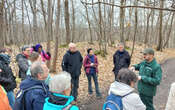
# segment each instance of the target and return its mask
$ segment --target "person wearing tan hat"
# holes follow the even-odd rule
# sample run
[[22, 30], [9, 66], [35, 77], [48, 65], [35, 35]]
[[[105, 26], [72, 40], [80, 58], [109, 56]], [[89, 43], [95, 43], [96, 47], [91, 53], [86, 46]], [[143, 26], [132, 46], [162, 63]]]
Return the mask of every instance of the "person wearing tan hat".
[[134, 71], [134, 70], [138, 70], [139, 72], [138, 81], [139, 79], [138, 85], [138, 89], [140, 97], [142, 101], [146, 106], [146, 110], [155, 110], [154, 106], [153, 105], [153, 98], [156, 94], [156, 90], [158, 85], [160, 84], [162, 77], [162, 70], [160, 65], [159, 65], [154, 57], [154, 50], [151, 48], [147, 48], [142, 52], [145, 60], [140, 63], [132, 66], [130, 69]]

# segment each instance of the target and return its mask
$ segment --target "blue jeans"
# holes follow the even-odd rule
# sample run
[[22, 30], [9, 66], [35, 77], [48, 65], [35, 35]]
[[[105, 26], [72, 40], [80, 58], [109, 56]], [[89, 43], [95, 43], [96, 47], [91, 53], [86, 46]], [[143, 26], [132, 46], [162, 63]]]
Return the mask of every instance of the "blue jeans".
[[96, 90], [96, 94], [97, 96], [101, 96], [101, 94], [99, 90], [98, 80], [97, 73], [88, 73], [90, 74], [85, 74], [87, 75], [88, 83], [88, 90], [89, 94], [92, 94], [93, 93], [92, 88], [91, 78], [93, 78], [95, 85]]
[[14, 92], [13, 91], [9, 91], [8, 93], [7, 91], [7, 95], [9, 102], [9, 103], [12, 109], [13, 109], [14, 103], [15, 103], [15, 99]]

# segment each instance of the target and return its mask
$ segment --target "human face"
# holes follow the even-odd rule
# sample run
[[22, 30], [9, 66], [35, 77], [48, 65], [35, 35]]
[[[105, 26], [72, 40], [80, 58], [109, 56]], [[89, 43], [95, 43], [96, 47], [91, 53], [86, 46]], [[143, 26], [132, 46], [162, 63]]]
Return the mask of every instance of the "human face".
[[46, 80], [48, 76], [49, 72], [49, 70], [47, 66], [45, 65], [47, 64], [43, 64], [42, 67], [42, 68], [44, 72], [45, 73], [39, 74], [38, 75], [38, 80]]
[[76, 53], [76, 48], [77, 47], [73, 46], [69, 48], [70, 51], [74, 53], [75, 51]]
[[147, 54], [143, 54], [144, 59], [148, 62], [151, 62], [153, 59], [153, 55]]
[[23, 51], [24, 54], [29, 56], [31, 53], [30, 51], [32, 50], [30, 48], [26, 48], [25, 51]]
[[90, 50], [89, 54], [90, 56], [94, 55], [93, 50]]
[[40, 54], [42, 50], [41, 46], [39, 49], [38, 47], [38, 51]]
[[118, 48], [119, 51], [122, 52], [124, 51], [124, 46], [123, 45], [119, 45]]

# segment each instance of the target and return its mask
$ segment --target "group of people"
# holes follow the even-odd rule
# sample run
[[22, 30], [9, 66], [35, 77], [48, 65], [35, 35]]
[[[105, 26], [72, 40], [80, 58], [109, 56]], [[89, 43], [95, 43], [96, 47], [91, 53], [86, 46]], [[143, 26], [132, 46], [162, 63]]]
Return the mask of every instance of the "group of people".
[[[76, 44], [70, 42], [68, 50], [63, 57], [62, 64], [62, 71], [58, 74], [52, 76], [49, 74], [49, 70], [46, 64], [46, 61], [51, 59], [51, 54], [44, 51], [42, 45], [38, 44], [32, 47], [28, 46], [24, 46], [22, 49], [22, 53], [16, 56], [16, 61], [18, 62], [19, 70], [19, 76], [22, 80], [19, 89], [20, 89], [15, 96], [13, 91], [16, 86], [15, 76], [14, 76], [10, 66], [10, 49], [3, 49], [0, 53], [0, 92], [3, 92], [5, 98], [1, 98], [0, 105], [5, 102], [7, 106], [2, 110], [68, 110], [79, 110], [79, 106], [76, 106], [77, 102], [78, 94], [79, 82], [79, 78], [81, 74], [81, 69], [83, 65], [87, 77], [88, 83], [88, 94], [91, 95], [93, 94], [92, 83], [92, 77], [95, 85], [96, 95], [97, 99], [102, 98], [98, 82], [98, 58], [94, 53], [92, 48], [87, 49], [87, 55], [83, 58], [80, 52], [76, 48]], [[150, 48], [146, 49], [142, 52], [145, 59], [140, 63], [135, 65], [130, 66], [131, 59], [129, 53], [124, 49], [124, 45], [120, 43], [116, 46], [118, 48], [113, 57], [114, 68], [113, 69], [115, 80], [111, 85], [108, 93], [109, 93], [103, 106], [103, 110], [154, 110], [153, 101], [153, 97], [156, 93], [156, 88], [160, 83], [162, 75], [162, 71], [160, 65], [156, 61], [154, 57], [154, 50]], [[137, 81], [138, 81], [138, 89], [139, 95], [136, 93], [134, 88]], [[135, 70], [139, 70], [139, 75], [135, 75]]]

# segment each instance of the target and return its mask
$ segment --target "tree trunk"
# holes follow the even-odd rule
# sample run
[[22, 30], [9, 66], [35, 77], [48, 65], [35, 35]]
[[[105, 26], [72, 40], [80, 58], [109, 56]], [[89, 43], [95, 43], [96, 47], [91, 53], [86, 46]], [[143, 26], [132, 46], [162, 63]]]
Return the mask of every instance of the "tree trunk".
[[56, 72], [56, 66], [58, 55], [58, 47], [60, 32], [59, 34], [60, 30], [59, 32], [60, 28], [60, 21], [61, 7], [60, 2], [61, 4], [61, 0], [57, 0], [57, 13], [56, 26], [56, 36], [55, 47], [54, 51], [55, 50], [53, 59], [52, 68], [52, 72]]
[[64, 2], [65, 6], [64, 13], [65, 19], [66, 33], [66, 43], [69, 44], [70, 42], [70, 27], [69, 23], [70, 25], [69, 16], [69, 2], [68, 1], [70, 0], [65, 0], [65, 4]]
[[[159, 36], [157, 49], [158, 51], [162, 51], [162, 29], [163, 15], [163, 11], [161, 9], [159, 13], [160, 18], [159, 31]], [[164, 4], [164, 0], [160, 0], [160, 8], [161, 8], [165, 7], [163, 6]]]
[[72, 3], [71, 2], [72, 6], [72, 41], [70, 42], [74, 42], [75, 36], [75, 11], [74, 4], [74, 0], [71, 1]]
[[[125, 9], [121, 7], [120, 10], [120, 42], [121, 42], [125, 44], [124, 37], [124, 23], [125, 13]], [[125, 0], [121, 0], [120, 3], [121, 6], [124, 6], [125, 4]]]
[[[136, 35], [137, 33], [137, 29], [138, 17], [137, 12], [138, 14], [137, 9], [138, 8], [135, 8], [135, 30], [134, 28], [135, 32], [134, 30], [133, 44], [132, 48], [131, 57], [131, 59], [134, 52], [135, 44]], [[134, 4], [135, 4], [136, 7], [138, 5], [138, 0], [136, 0]]]
[[4, 0], [1, 0], [0, 3], [0, 34], [1, 32], [0, 37], [1, 39], [0, 48], [3, 48], [4, 46], [4, 37], [3, 30], [4, 26], [3, 28], [4, 21], [4, 17], [3, 19], [4, 13], [4, 9], [3, 11], [4, 7]]

